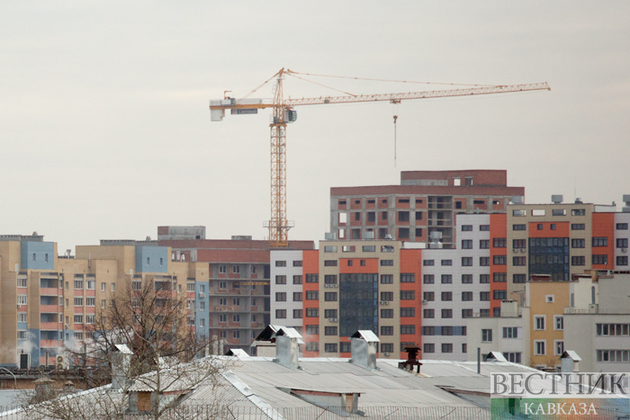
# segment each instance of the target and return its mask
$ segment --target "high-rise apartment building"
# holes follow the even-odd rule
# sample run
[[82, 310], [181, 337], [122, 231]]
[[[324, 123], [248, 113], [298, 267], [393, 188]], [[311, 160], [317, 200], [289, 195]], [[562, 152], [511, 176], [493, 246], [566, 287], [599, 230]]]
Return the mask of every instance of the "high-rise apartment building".
[[[77, 246], [76, 257], [69, 255], [57, 256], [57, 245], [53, 242], [44, 242], [42, 236], [3, 235], [0, 239], [0, 260], [2, 264], [0, 274], [1, 317], [0, 330], [3, 346], [0, 356], [0, 365], [8, 367], [29, 367], [66, 365], [70, 362], [64, 354], [64, 348], [80, 348], [82, 343], [93, 336], [96, 320], [101, 310], [105, 310], [112, 299], [129, 285], [151, 279], [161, 291], [171, 291], [174, 297], [180, 297], [198, 282], [208, 278], [207, 264], [172, 261], [170, 250], [151, 241], [103, 241], [97, 246]], [[196, 313], [191, 308], [186, 309], [191, 327], [194, 323]]]
[[[210, 338], [222, 339], [224, 349], [240, 348], [250, 353], [252, 342], [270, 321], [270, 250], [269, 241], [253, 240], [251, 236], [233, 236], [230, 240], [205, 239], [205, 231], [197, 227], [183, 227], [163, 226], [158, 228], [159, 244], [172, 248], [172, 259], [180, 261], [188, 261], [205, 264], [208, 268], [209, 277], [195, 284], [196, 330], [198, 334]], [[290, 241], [287, 252], [299, 252], [304, 249], [314, 249], [313, 241]]]
[[444, 249], [454, 247], [456, 239], [454, 229], [456, 215], [466, 213], [505, 213], [509, 202], [524, 202], [524, 187], [507, 187], [507, 170], [460, 170], [458, 171], [410, 171], [401, 173], [401, 185], [342, 187], [331, 188], [330, 232], [340, 240], [352, 240], [376, 238], [381, 239], [391, 238], [399, 241], [428, 242], [432, 231], [441, 232]]

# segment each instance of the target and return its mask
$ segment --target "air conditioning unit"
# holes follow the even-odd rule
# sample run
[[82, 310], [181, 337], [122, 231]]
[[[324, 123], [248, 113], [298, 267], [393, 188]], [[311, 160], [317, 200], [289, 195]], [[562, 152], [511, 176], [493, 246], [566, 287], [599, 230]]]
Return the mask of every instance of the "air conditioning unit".
[[21, 309], [22, 305], [21, 304], [17, 304], [17, 309]]
[[59, 369], [67, 369], [68, 367], [68, 362], [64, 356], [60, 355], [59, 354], [56, 358], [56, 368]]
[[329, 318], [329, 321], [332, 322], [336, 322], [339, 320], [336, 318]]
[[627, 253], [628, 249], [626, 248], [621, 248], [621, 252], [626, 253]]
[[329, 284], [325, 284], [324, 286], [325, 288], [329, 288], [332, 286]]
[[526, 248], [521, 248], [521, 253], [525, 253], [526, 252]]
[[389, 301], [379, 301], [379, 304], [382, 305], [388, 305], [389, 303]]
[[205, 298], [206, 296], [206, 294], [202, 292], [200, 292], [199, 295], [200, 298]]
[[428, 304], [428, 301], [426, 300], [422, 300], [422, 304], [424, 305]]

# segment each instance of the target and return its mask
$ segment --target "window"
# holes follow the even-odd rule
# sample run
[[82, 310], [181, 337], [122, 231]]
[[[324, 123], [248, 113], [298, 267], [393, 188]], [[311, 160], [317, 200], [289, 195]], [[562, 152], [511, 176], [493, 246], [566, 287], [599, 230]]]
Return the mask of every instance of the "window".
[[462, 318], [471, 318], [473, 315], [473, 310], [471, 309], [462, 309]]
[[392, 343], [381, 343], [380, 348], [381, 352], [384, 353], [392, 353], [394, 350], [394, 344]]
[[83, 322], [83, 315], [74, 315], [74, 323], [77, 324], [82, 324]]
[[441, 349], [442, 353], [452, 353], [453, 351], [453, 344], [451, 343], [442, 343], [441, 345]]
[[483, 329], [481, 330], [482, 336], [482, 342], [492, 342], [492, 329]]
[[337, 275], [325, 275], [325, 284], [337, 284]]
[[452, 284], [452, 275], [450, 274], [442, 274], [441, 277], [441, 284]]
[[606, 237], [593, 237], [592, 240], [592, 246], [595, 247], [607, 247], [608, 245], [608, 238]]
[[286, 267], [286, 261], [284, 260], [276, 260], [275, 262], [275, 266], [278, 267]]
[[462, 239], [461, 244], [462, 249], [472, 249], [473, 247], [473, 241], [471, 240], [463, 240]]
[[398, 214], [398, 221], [401, 222], [409, 222], [410, 220], [410, 215], [408, 211], [399, 211]]
[[554, 329], [557, 330], [563, 330], [564, 328], [564, 323], [563, 316], [555, 315], [554, 318]]
[[74, 280], [74, 289], [77, 290], [82, 290], [83, 288], [83, 280]]
[[385, 301], [393, 301], [393, 292], [380, 292], [380, 300]]
[[522, 249], [526, 248], [526, 240], [524, 239], [513, 239], [513, 248], [518, 249]]
[[434, 326], [423, 326], [422, 329], [422, 335], [429, 336], [431, 336], [436, 335]]
[[380, 329], [380, 335], [385, 336], [389, 336], [394, 335], [394, 327], [392, 326], [381, 326]]
[[324, 315], [325, 318], [338, 318], [338, 314], [337, 309], [326, 309]]
[[546, 351], [545, 347], [546, 341], [544, 340], [534, 340], [534, 354], [537, 355], [545, 355]]
[[525, 231], [526, 229], [526, 224], [515, 224], [512, 226], [513, 230], [514, 231]]
[[480, 257], [479, 260], [479, 265], [482, 266], [490, 266], [490, 258], [488, 257]]
[[472, 301], [473, 299], [473, 292], [469, 291], [464, 291], [466, 292], [461, 292], [461, 300], [464, 301]]
[[554, 355], [562, 355], [564, 352], [564, 342], [560, 340], [554, 340], [555, 349], [554, 350]]
[[526, 257], [522, 256], [517, 256], [519, 257], [513, 257], [513, 266], [526, 266]]
[[227, 321], [227, 314], [219, 314], [219, 322], [226, 323]]
[[18, 278], [17, 281], [17, 287], [21, 287], [23, 288], [27, 287], [27, 278]]
[[324, 347], [324, 351], [327, 353], [336, 353], [338, 348], [338, 347], [337, 343], [325, 343]]
[[424, 260], [423, 263], [424, 266], [434, 266], [434, 260]]
[[381, 309], [381, 313], [380, 311], [381, 316], [379, 317], [386, 319], [393, 318], [394, 316], [393, 309]]
[[493, 247], [496, 248], [506, 248], [507, 244], [507, 239], [505, 238], [494, 238], [493, 241]]
[[617, 223], [616, 225], [616, 229], [619, 230], [628, 230], [628, 223]]
[[507, 291], [505, 290], [494, 290], [493, 293], [493, 299], [496, 300], [503, 300], [507, 299]]
[[434, 275], [432, 274], [427, 274], [423, 275], [423, 284], [434, 284]]
[[337, 260], [325, 260], [324, 262], [324, 266], [337, 266]]
[[462, 257], [461, 261], [461, 265], [464, 266], [472, 266], [473, 264], [473, 258], [471, 257]]
[[424, 343], [423, 346], [423, 352], [426, 353], [435, 353], [435, 344], [433, 343]]
[[393, 260], [380, 260], [380, 265], [383, 266], [393, 266], [394, 264]]
[[302, 319], [303, 317], [303, 310], [301, 309], [294, 309], [293, 312], [293, 318], [296, 319]]
[[479, 243], [479, 248], [482, 249], [489, 249], [490, 240], [480, 240]]
[[319, 309], [317, 308], [306, 308], [306, 316], [309, 317], [317, 317], [319, 316], [318, 311], [319, 313]]
[[628, 248], [628, 238], [619, 238], [617, 239], [616, 240], [616, 248]]
[[23, 322], [23, 323], [27, 322], [27, 313], [18, 313], [18, 317], [17, 322]]
[[423, 292], [423, 300], [426, 301], [433, 301], [435, 300], [434, 296], [434, 292]]
[[323, 335], [330, 336], [334, 336], [338, 335], [338, 327], [336, 326], [326, 326], [325, 329], [325, 334]]
[[479, 280], [480, 284], [485, 284], [490, 283], [490, 278], [489, 274], [480, 274]]
[[325, 301], [329, 301], [329, 302], [333, 301], [337, 301], [337, 292], [325, 292]]
[[507, 263], [507, 256], [505, 255], [497, 255], [493, 256], [493, 264], [498, 265], [506, 265]]
[[513, 274], [513, 283], [526, 283], [526, 274]]
[[422, 220], [423, 218], [422, 213], [423, 215], [422, 211], [416, 211], [415, 214], [415, 220], [418, 221]]
[[503, 327], [503, 338], [506, 339], [506, 338], [510, 339], [514, 338], [518, 338], [518, 328], [516, 327]]
[[597, 264], [601, 264], [604, 265], [608, 264], [608, 255], [604, 254], [596, 254], [592, 255], [592, 263], [593, 265]]
[[482, 292], [480, 292], [480, 301], [489, 301], [490, 299], [490, 292], [486, 291]]
[[319, 300], [318, 291], [306, 291], [306, 300]]
[[442, 309], [441, 312], [441, 318], [445, 319], [449, 319], [452, 318], [452, 309]]
[[452, 260], [450, 259], [444, 259], [442, 260], [441, 261], [441, 265], [444, 266], [452, 266]]
[[276, 292], [276, 301], [279, 302], [285, 302], [287, 299], [286, 292]]
[[545, 330], [545, 316], [543, 315], [538, 315], [534, 316], [534, 330]]
[[293, 292], [293, 301], [296, 302], [301, 302], [303, 300], [303, 296], [302, 292]]
[[628, 256], [617, 256], [616, 259], [616, 265], [621, 266], [627, 266], [628, 264]]
[[413, 273], [401, 273], [400, 276], [400, 282], [403, 283], [415, 283], [415, 274]]
[[[233, 265], [232, 268], [232, 273], [234, 273], [235, 274], [240, 273], [240, 266], [236, 265]], [[285, 263], [286, 265], [286, 262]]]
[[337, 252], [337, 246], [324, 246], [324, 252], [329, 253]]
[[400, 291], [400, 299], [403, 300], [414, 300], [415, 298], [415, 291], [410, 291], [402, 290], [404, 291]]
[[571, 230], [585, 230], [585, 224], [571, 224]]
[[75, 297], [74, 300], [74, 306], [83, 306], [83, 298], [81, 297]]
[[434, 309], [424, 309], [423, 312], [423, 318], [431, 319], [434, 318]]
[[452, 301], [452, 292], [448, 291], [450, 292], [441, 292], [441, 301]]
[[286, 309], [276, 309], [275, 315], [276, 313], [276, 318], [281, 319], [285, 319], [286, 317]]
[[380, 278], [380, 283], [383, 284], [393, 284], [393, 275], [388, 275], [381, 275]]
[[93, 297], [87, 297], [86, 300], [86, 306], [89, 306], [94, 307], [95, 305], [95, 298]]
[[[240, 323], [240, 314], [233, 314], [233, 322], [236, 323]], [[286, 316], [286, 311], [285, 313], [285, 318]]]
[[489, 231], [490, 229], [490, 225], [488, 224], [481, 224], [483, 225], [479, 225], [479, 230], [482, 231]]
[[302, 284], [302, 275], [293, 275], [293, 284]]
[[398, 231], [398, 237], [401, 239], [406, 239], [410, 238], [410, 229], [408, 228], [399, 228]]
[[318, 283], [318, 274], [306, 274], [306, 283]]
[[461, 227], [461, 231], [473, 231], [473, 225], [462, 225]]
[[493, 282], [506, 282], [507, 280], [507, 273], [496, 272], [498, 273], [493, 273]]
[[86, 324], [94, 324], [95, 322], [95, 315], [87, 315], [85, 316]]
[[585, 239], [581, 238], [577, 238], [579, 239], [571, 239], [571, 248], [585, 248]]
[[400, 316], [403, 317], [415, 317], [415, 308], [411, 307], [413, 308], [400, 308], [401, 313]]
[[286, 275], [276, 275], [275, 278], [276, 284], [278, 284], [282, 285], [286, 284]]
[[585, 264], [585, 256], [572, 256], [571, 259], [571, 265], [574, 266], [584, 266]]
[[226, 265], [219, 265], [219, 266], [218, 270], [220, 274], [225, 274], [227, 271]]

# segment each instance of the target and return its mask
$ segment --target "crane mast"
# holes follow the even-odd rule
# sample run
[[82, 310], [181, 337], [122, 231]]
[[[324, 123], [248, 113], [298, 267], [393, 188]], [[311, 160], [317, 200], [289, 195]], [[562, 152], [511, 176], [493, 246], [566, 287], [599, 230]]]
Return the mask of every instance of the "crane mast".
[[546, 82], [530, 84], [503, 85], [414, 92], [361, 95], [323, 96], [316, 98], [284, 99], [283, 90], [283, 85], [285, 74], [297, 74], [283, 68], [271, 78], [276, 78], [274, 98], [271, 102], [260, 99], [237, 99], [226, 97], [222, 100], [210, 100], [211, 121], [221, 121], [225, 115], [225, 110], [231, 110], [231, 114], [255, 114], [260, 109], [272, 108], [272, 120], [270, 124], [271, 162], [271, 218], [263, 226], [269, 230], [270, 247], [281, 248], [288, 247], [288, 230], [294, 226], [287, 218], [286, 145], [286, 134], [287, 124], [295, 121], [297, 115], [294, 106], [387, 101], [393, 103], [399, 103], [403, 100], [477, 95], [521, 92], [541, 90], [551, 90]]

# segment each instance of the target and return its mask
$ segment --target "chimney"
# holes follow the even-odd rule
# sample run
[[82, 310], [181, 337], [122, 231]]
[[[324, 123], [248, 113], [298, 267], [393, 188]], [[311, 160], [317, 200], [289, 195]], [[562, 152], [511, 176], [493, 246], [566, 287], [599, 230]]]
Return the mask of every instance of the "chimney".
[[274, 335], [276, 346], [276, 357], [274, 361], [282, 365], [291, 369], [299, 369], [299, 344], [304, 344], [301, 336], [294, 328], [288, 327], [281, 327]]
[[350, 362], [354, 364], [370, 370], [376, 369], [376, 363], [377, 347], [380, 340], [371, 330], [359, 330], [351, 335], [351, 358]]
[[114, 349], [112, 351], [112, 358], [111, 362], [112, 370], [112, 389], [117, 390], [127, 388], [131, 383], [130, 373], [131, 357], [133, 356], [133, 352], [124, 344], [116, 344]]
[[46, 400], [52, 398], [56, 397], [55, 391], [53, 385], [55, 382], [48, 377], [44, 376], [34, 382], [35, 388], [36, 399], [40, 401]]
[[575, 351], [568, 350], [564, 351], [560, 358], [561, 364], [561, 373], [575, 373], [579, 372], [579, 363], [581, 359]]
[[443, 248], [443, 244], [439, 241], [442, 239], [442, 232], [438, 231], [432, 231], [430, 234], [431, 241], [429, 244], [429, 248], [434, 249], [439, 249]]
[[420, 351], [420, 348], [416, 346], [411, 346], [403, 348], [408, 354], [408, 359], [405, 361], [399, 363], [398, 368], [406, 370], [413, 372], [414, 366], [418, 367], [417, 368], [417, 373], [420, 374], [420, 366], [423, 364], [417, 360], [417, 356]]

